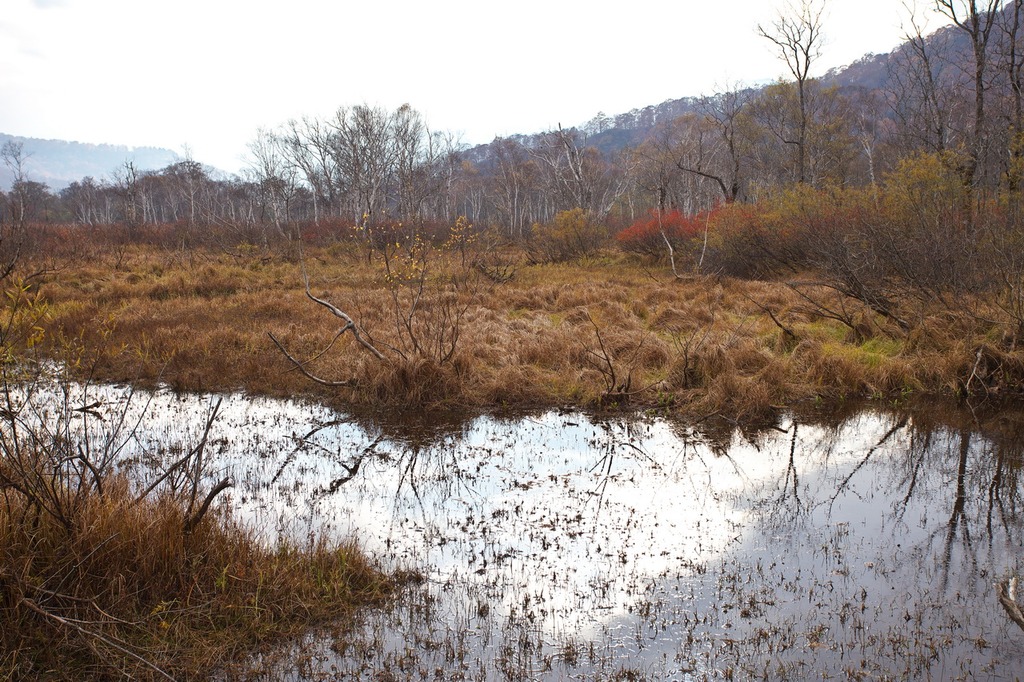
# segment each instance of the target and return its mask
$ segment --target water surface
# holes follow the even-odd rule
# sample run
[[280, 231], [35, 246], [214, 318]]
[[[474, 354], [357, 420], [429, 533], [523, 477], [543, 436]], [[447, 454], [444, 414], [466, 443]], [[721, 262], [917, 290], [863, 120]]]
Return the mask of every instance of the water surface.
[[[1020, 514], [1021, 414], [1011, 409], [982, 417], [866, 410], [840, 419], [790, 417], [756, 433], [720, 432], [714, 437], [666, 419], [605, 418], [557, 412], [506, 419], [484, 416], [434, 434], [364, 424], [316, 405], [225, 395], [211, 441], [211, 480], [230, 475], [236, 484], [220, 501], [268, 538], [354, 537], [387, 568], [416, 570], [425, 580], [406, 589], [392, 608], [366, 614], [354, 631], [314, 633], [269, 665], [267, 677], [381, 679], [702, 679], [706, 678], [1015, 679], [1024, 668], [1024, 633], [1009, 621], [996, 599], [992, 584], [1020, 571], [1024, 531]], [[173, 456], [199, 439], [213, 398], [159, 393], [131, 402], [145, 411], [124, 456], [143, 467]], [[126, 396], [123, 388], [94, 388], [110, 411]]]

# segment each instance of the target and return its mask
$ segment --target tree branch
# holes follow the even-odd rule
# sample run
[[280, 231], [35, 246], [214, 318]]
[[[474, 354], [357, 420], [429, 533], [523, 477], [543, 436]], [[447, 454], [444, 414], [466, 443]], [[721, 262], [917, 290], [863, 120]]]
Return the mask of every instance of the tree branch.
[[290, 354], [271, 332], [267, 334], [279, 349], [294, 366], [297, 369], [305, 376], [311, 380], [324, 386], [337, 387], [348, 387], [354, 385], [351, 379], [339, 381], [326, 380], [310, 373], [305, 367], [303, 363]]
[[999, 602], [1007, 613], [1008, 617], [1021, 628], [1024, 629], [1024, 614], [1016, 601], [1016, 592], [1017, 578], [1013, 577], [1009, 579], [995, 584], [995, 587]]
[[183, 532], [187, 534], [200, 522], [207, 512], [209, 507], [212, 502], [220, 492], [234, 484], [228, 476], [219, 482], [207, 495], [198, 511], [186, 521], [183, 528]]
[[368, 341], [363, 338], [358, 328], [350, 317], [345, 313], [329, 302], [313, 295], [310, 288], [309, 278], [303, 265], [303, 275], [305, 286], [306, 294], [309, 299], [326, 308], [337, 317], [341, 319], [346, 323], [339, 335], [346, 330], [351, 330], [357, 342], [372, 353], [376, 357], [380, 360], [385, 360], [385, 356]]
[[23, 597], [19, 601], [32, 611], [63, 626], [71, 628], [82, 634], [96, 639], [113, 648], [138, 661], [164, 678], [174, 682], [174, 678], [166, 672], [141, 656], [131, 651], [125, 647], [96, 632], [87, 629], [75, 623], [47, 611], [28, 599]]

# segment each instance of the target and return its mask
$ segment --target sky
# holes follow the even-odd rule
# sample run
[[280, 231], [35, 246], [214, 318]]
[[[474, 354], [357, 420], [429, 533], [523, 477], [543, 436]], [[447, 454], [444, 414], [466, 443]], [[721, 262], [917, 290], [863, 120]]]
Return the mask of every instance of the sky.
[[[494, 137], [583, 124], [599, 112], [612, 115], [675, 98], [701, 95], [784, 77], [786, 68], [756, 31], [786, 9], [786, 0], [632, 0], [626, 3], [573, 0], [520, 0], [515, 3], [443, 0], [0, 0], [0, 132], [21, 136], [98, 143], [165, 147], [231, 173], [244, 169], [248, 146], [260, 128], [272, 128], [302, 116], [328, 117], [339, 107], [366, 103], [394, 109], [406, 102], [422, 113], [431, 129], [452, 131], [468, 144], [489, 143]], [[900, 43], [908, 14], [900, 0], [826, 0], [823, 52], [811, 75], [854, 61], [866, 53], [886, 53]], [[925, 8], [930, 31], [943, 23]]]

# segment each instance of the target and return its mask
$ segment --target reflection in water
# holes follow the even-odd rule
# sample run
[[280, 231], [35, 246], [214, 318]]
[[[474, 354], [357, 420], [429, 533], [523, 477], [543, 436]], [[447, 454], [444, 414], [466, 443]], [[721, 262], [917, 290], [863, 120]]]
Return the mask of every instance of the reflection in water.
[[[1021, 416], [1008, 410], [990, 417], [937, 421], [933, 414], [857, 413], [829, 423], [790, 420], [753, 434], [733, 431], [710, 442], [700, 433], [663, 420], [610, 420], [555, 412], [510, 420], [482, 417], [424, 440], [366, 428], [322, 407], [231, 396], [222, 403], [215, 477], [230, 475], [237, 482], [226, 503], [270, 539], [354, 535], [389, 567], [421, 570], [425, 582], [409, 588], [393, 609], [373, 614], [341, 640], [322, 632], [297, 646], [294, 667], [272, 673], [306, 679], [342, 674], [364, 679], [586, 679], [624, 675], [621, 679], [876, 677], [1012, 679], [1024, 666], [1021, 633], [1000, 608], [992, 584], [1021, 570]], [[163, 451], [184, 425], [202, 424], [207, 401], [157, 394], [133, 446], [140, 466]]]

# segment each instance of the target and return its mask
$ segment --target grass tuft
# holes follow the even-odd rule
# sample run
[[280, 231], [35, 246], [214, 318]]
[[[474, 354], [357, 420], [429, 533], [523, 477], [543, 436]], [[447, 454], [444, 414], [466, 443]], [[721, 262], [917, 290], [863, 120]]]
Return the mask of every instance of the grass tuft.
[[66, 527], [7, 489], [0, 500], [0, 644], [0, 679], [80, 679], [84, 678], [197, 679], [241, 663], [239, 658], [285, 637], [296, 636], [312, 626], [350, 617], [358, 606], [379, 602], [389, 594], [392, 585], [353, 544], [330, 546], [320, 541], [301, 547], [285, 544], [268, 549], [248, 530], [222, 516], [207, 515], [190, 533], [185, 530], [185, 510], [180, 500], [165, 495], [136, 502], [126, 480], [119, 478], [108, 481], [103, 493], [87, 493]]

